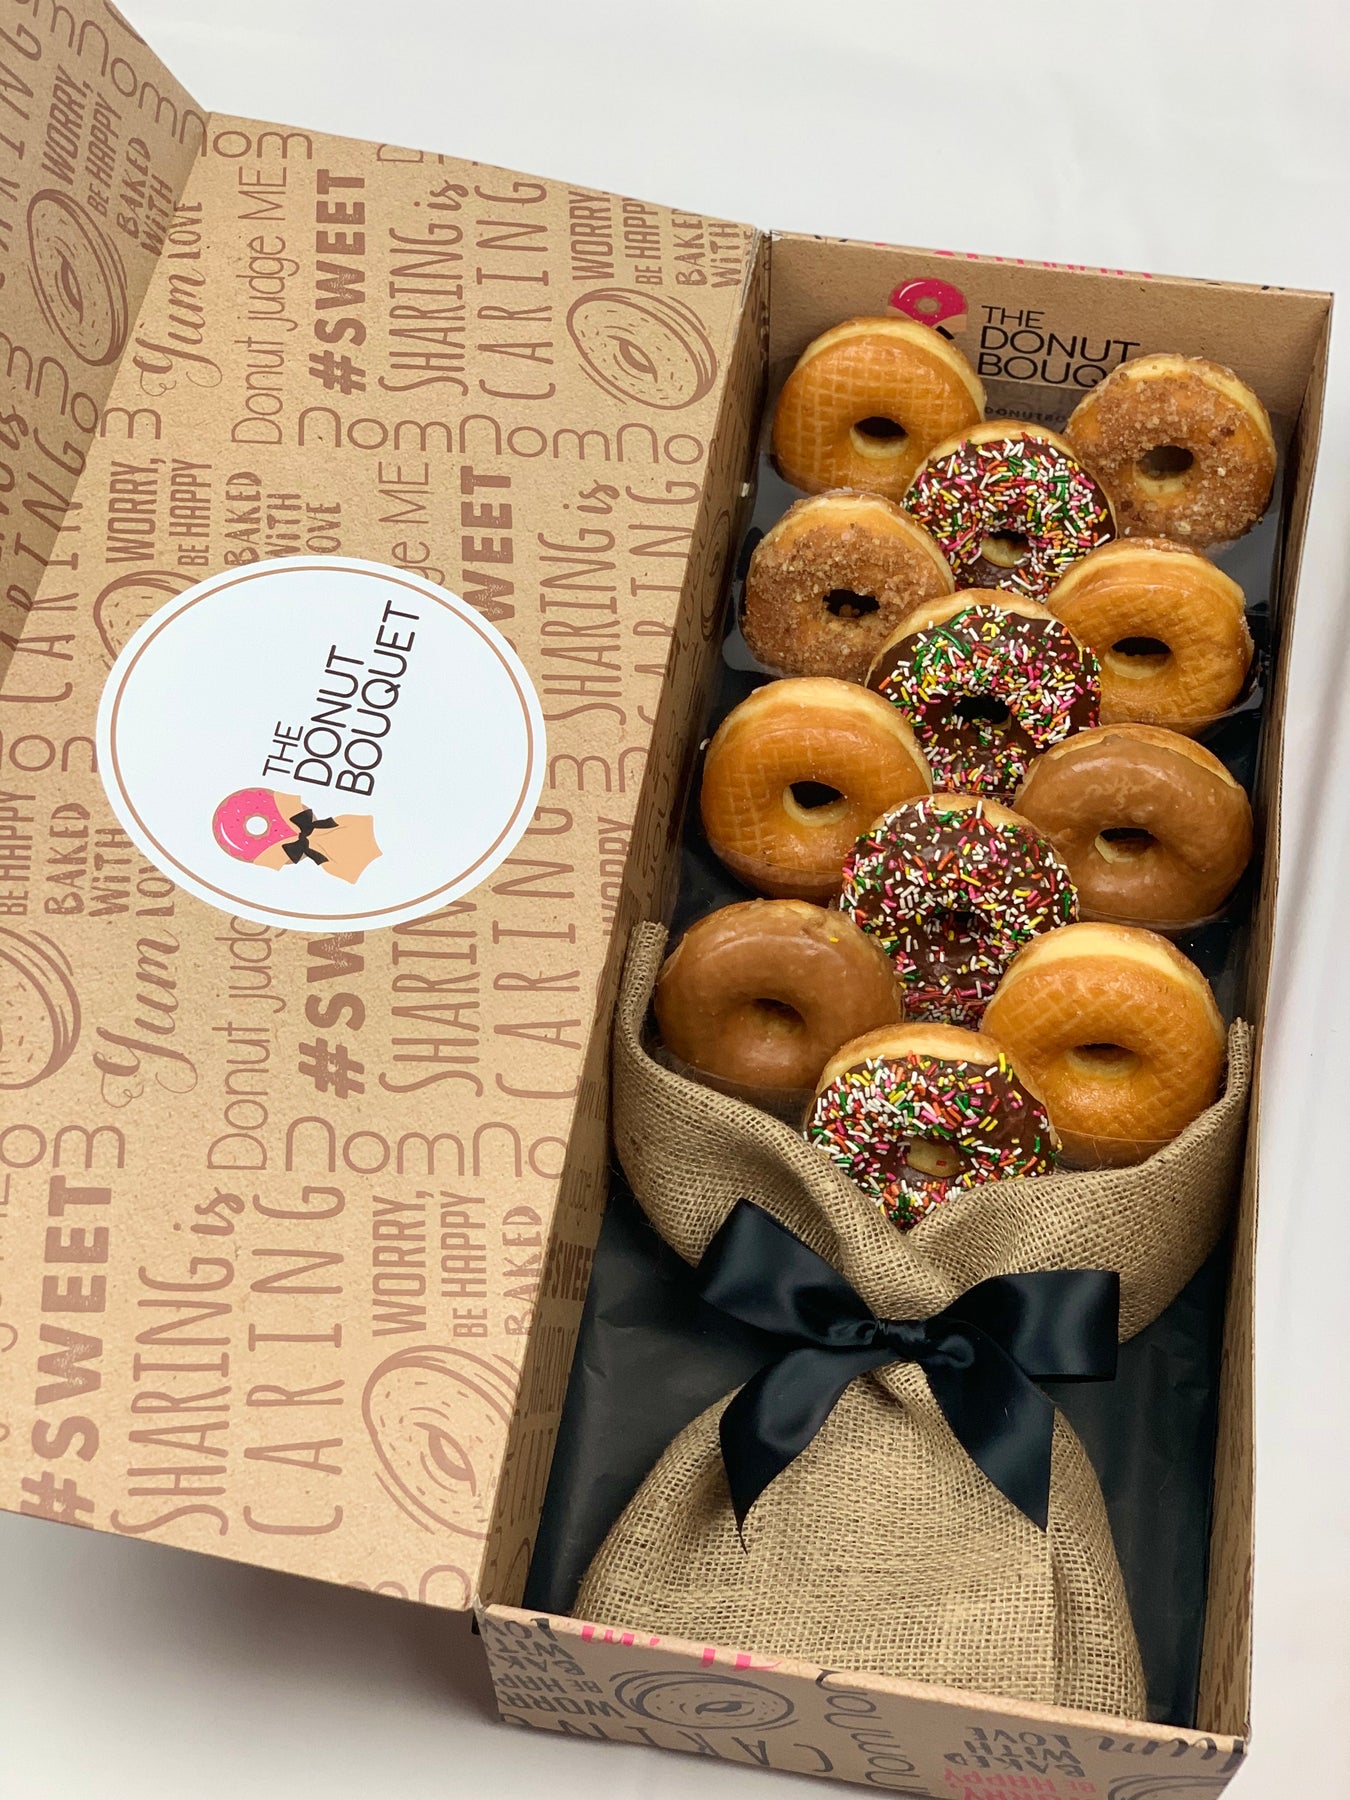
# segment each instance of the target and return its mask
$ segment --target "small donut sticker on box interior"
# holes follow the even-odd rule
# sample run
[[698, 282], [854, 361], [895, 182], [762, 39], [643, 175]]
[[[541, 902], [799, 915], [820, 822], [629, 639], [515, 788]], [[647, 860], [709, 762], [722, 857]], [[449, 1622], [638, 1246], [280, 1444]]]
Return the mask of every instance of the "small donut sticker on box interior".
[[504, 638], [462, 599], [405, 571], [348, 558], [298, 557], [224, 571], [172, 598], [139, 625], [119, 651], [102, 694], [98, 718], [98, 766], [112, 807], [135, 844], [174, 883], [217, 908], [278, 928], [388, 927], [430, 912], [480, 884], [510, 852], [529, 823], [542, 783], [546, 734], [531, 677]]
[[889, 309], [918, 323], [929, 325], [946, 337], [954, 338], [967, 324], [967, 303], [964, 293], [950, 282], [934, 277], [913, 279], [897, 285], [890, 294], [888, 303]]

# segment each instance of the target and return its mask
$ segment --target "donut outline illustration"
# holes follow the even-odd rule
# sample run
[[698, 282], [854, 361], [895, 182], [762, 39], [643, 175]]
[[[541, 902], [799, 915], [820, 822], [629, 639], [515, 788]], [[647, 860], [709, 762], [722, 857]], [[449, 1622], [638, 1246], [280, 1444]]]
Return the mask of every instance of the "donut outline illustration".
[[362, 1398], [363, 1418], [380, 1466], [377, 1472], [385, 1491], [402, 1513], [425, 1530], [441, 1529], [478, 1541], [486, 1540], [494, 1495], [490, 1472], [513, 1413], [517, 1372], [503, 1361], [490, 1361], [454, 1346], [410, 1346], [385, 1359], [370, 1373]]
[[212, 819], [212, 834], [219, 849], [233, 860], [281, 871], [310, 861], [324, 874], [353, 884], [382, 853], [375, 836], [371, 814], [317, 815], [299, 795], [251, 785], [228, 794], [215, 808]]
[[[471, 1610], [473, 1586], [470, 1576], [456, 1564], [437, 1564], [423, 1572], [419, 1579], [415, 1597], [406, 1581], [392, 1577], [367, 1583], [355, 1581], [347, 1584], [362, 1591], [407, 1601], [415, 1598], [420, 1603], [453, 1611]], [[448, 1578], [449, 1592], [443, 1594], [437, 1584], [443, 1582]]]
[[98, 593], [93, 610], [94, 622], [104, 648], [110, 659], [115, 660], [136, 630], [169, 599], [176, 597], [193, 584], [194, 577], [176, 572], [138, 569], [125, 572], [112, 580]]
[[473, 1583], [469, 1574], [457, 1565], [446, 1563], [431, 1566], [423, 1572], [419, 1579], [417, 1598], [420, 1603], [440, 1607], [454, 1611], [466, 1611], [472, 1606]]
[[1143, 1775], [1134, 1775], [1112, 1782], [1107, 1800], [1214, 1800], [1228, 1785], [1229, 1778], [1206, 1774], [1186, 1775], [1164, 1771]]
[[71, 967], [62, 949], [45, 935], [0, 928], [0, 1090], [15, 1091], [33, 1087], [60, 1069], [71, 1057], [80, 1036], [81, 1006], [71, 979]]
[[80, 205], [58, 190], [44, 189], [34, 194], [26, 213], [31, 277], [39, 306], [49, 326], [84, 363], [97, 367], [117, 361], [126, 343], [130, 319], [126, 274], [118, 251]]
[[637, 1716], [667, 1725], [698, 1730], [768, 1730], [791, 1724], [797, 1716], [793, 1704], [780, 1692], [737, 1677], [706, 1672], [675, 1674], [653, 1671], [640, 1671], [613, 1678], [614, 1699]]
[[698, 316], [686, 304], [663, 295], [612, 287], [591, 291], [578, 297], [569, 309], [566, 325], [589, 379], [611, 396], [658, 410], [680, 410], [696, 403], [714, 388], [718, 367], [717, 355]]

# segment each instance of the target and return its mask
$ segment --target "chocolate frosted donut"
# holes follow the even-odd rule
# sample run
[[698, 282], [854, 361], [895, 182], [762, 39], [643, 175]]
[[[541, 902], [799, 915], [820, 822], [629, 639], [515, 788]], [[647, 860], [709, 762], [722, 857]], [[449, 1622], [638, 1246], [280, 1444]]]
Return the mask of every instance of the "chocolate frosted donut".
[[840, 909], [877, 940], [890, 957], [902, 982], [907, 1016], [975, 1029], [1012, 956], [1032, 937], [1077, 918], [1077, 897], [1068, 873], [1048, 840], [1026, 819], [989, 799], [937, 792], [892, 809], [859, 841], [844, 867]]
[[1080, 462], [1068, 443], [1051, 430], [1007, 420], [986, 422], [936, 447], [917, 473], [902, 504], [938, 540], [958, 584], [965, 588], [1003, 588], [1041, 600], [1076, 560], [1115, 537], [1113, 512], [1105, 491]]
[[831, 676], [862, 683], [876, 651], [916, 606], [953, 593], [954, 582], [941, 551], [925, 529], [887, 499], [848, 490], [838, 490], [796, 502], [755, 547], [746, 578], [742, 628], [753, 655], [776, 672], [791, 676]]
[[909, 718], [937, 788], [1010, 799], [1034, 757], [1071, 734], [1098, 723], [1099, 669], [1095, 656], [1040, 604], [1017, 596], [964, 592], [916, 611], [879, 653], [868, 676], [868, 686], [894, 704]]
[[844, 1173], [901, 1229], [911, 1227], [953, 1195], [988, 1181], [1043, 1174], [1052, 1170], [1058, 1142], [1043, 1103], [996, 1041], [982, 1034], [931, 1024], [882, 1028], [846, 1044], [826, 1065], [805, 1128], [806, 1139], [828, 1154]]

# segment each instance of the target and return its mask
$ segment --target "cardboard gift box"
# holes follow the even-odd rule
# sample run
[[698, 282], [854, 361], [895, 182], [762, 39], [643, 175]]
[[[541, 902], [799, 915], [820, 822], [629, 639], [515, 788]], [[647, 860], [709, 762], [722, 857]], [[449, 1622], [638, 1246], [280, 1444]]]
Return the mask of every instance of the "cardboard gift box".
[[[1252, 1486], [1252, 1270], [1256, 1207], [1254, 1107], [1228, 1300], [1200, 1728], [1186, 1731], [819, 1669], [519, 1609], [607, 1187], [606, 1038], [622, 946], [634, 921], [670, 914], [685, 793], [720, 645], [728, 563], [748, 515], [762, 407], [810, 337], [844, 317], [893, 309], [947, 331], [987, 381], [991, 413], [1052, 420], [1127, 355], [1180, 348], [1235, 366], [1269, 407], [1284, 454], [1270, 690], [1255, 800], [1265, 851], [1242, 1010], [1259, 1024], [1278, 873], [1283, 680], [1320, 420], [1330, 297], [784, 236], [458, 160], [201, 112], [114, 9], [76, 0], [0, 27], [4, 215], [0, 792], [0, 1505], [476, 1613], [507, 1720], [922, 1792], [1091, 1794], [1142, 1800], [1219, 1790], [1241, 1763], [1248, 1708]], [[169, 877], [105, 790], [99, 703], [111, 668], [148, 618], [205, 576], [244, 581], [256, 563], [299, 554], [346, 580], [353, 558], [390, 566], [422, 600], [447, 589], [508, 639], [538, 699], [524, 723], [530, 799], [490, 858], [431, 912], [289, 929]], [[205, 655], [139, 741], [188, 784], [193, 756], [172, 722], [219, 707], [220, 674]], [[435, 792], [489, 789], [498, 772], [484, 753], [431, 771]], [[260, 613], [258, 658], [284, 658], [285, 626], [271, 643]]]

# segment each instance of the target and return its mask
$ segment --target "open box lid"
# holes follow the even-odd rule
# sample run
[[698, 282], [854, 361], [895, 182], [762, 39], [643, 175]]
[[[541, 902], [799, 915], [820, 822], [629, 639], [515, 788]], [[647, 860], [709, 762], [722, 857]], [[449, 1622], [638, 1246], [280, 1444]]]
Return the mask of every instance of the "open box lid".
[[[0, 34], [0, 119], [10, 270], [1, 295], [6, 370], [0, 716], [0, 1506], [460, 1608], [483, 1582], [483, 1558], [522, 1559], [548, 1460], [605, 1171], [603, 1034], [594, 1032], [615, 932], [642, 904], [629, 853], [686, 582], [718, 590], [733, 520], [708, 504], [708, 457], [726, 395], [760, 380], [761, 345], [737, 337], [757, 240], [750, 229], [433, 155], [202, 113], [110, 6], [77, 0]], [[458, 872], [355, 903], [397, 858], [340, 864], [323, 810], [385, 828], [338, 703], [360, 662], [384, 678], [385, 772], [417, 782], [394, 798], [399, 831], [463, 801], [484, 841]], [[275, 869], [239, 854], [224, 885], [198, 859], [235, 728], [248, 832], [291, 798], [320, 801]], [[110, 668], [144, 621], [194, 583], [218, 573], [261, 600], [228, 632], [196, 605], [140, 645], [100, 742], [120, 797], [115, 811], [95, 767], [96, 714]], [[320, 558], [334, 587], [331, 657], [315, 661], [314, 610], [259, 585], [253, 563], [290, 554]], [[171, 841], [138, 786], [149, 768], [198, 819]], [[478, 670], [449, 717], [433, 717], [436, 671]], [[397, 565], [407, 583], [381, 588], [346, 558]], [[561, 1322], [526, 1345], [541, 1289]], [[285, 669], [286, 716], [260, 718]], [[325, 704], [328, 736], [291, 738]], [[259, 903], [264, 879], [304, 902]], [[403, 717], [420, 756], [393, 750]], [[503, 1500], [508, 1435], [517, 1479]]]

